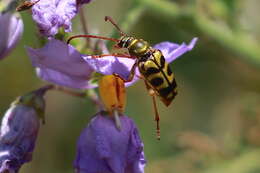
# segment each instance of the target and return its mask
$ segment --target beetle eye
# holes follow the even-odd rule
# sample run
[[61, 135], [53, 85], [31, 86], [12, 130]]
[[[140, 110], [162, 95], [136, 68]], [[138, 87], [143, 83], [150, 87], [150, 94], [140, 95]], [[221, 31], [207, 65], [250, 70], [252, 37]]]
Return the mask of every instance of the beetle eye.
[[136, 48], [137, 49], [142, 49], [144, 45], [144, 43], [140, 41], [138, 43], [137, 41]]
[[117, 44], [116, 45], [115, 47], [119, 47], [119, 48], [123, 47], [123, 41], [121, 41]]

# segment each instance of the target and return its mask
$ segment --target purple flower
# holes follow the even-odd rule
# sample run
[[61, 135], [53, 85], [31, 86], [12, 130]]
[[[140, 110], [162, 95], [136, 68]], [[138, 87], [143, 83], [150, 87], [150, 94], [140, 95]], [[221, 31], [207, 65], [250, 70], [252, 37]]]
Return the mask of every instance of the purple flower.
[[[105, 75], [109, 75], [115, 73], [119, 74], [121, 77], [126, 78], [130, 75], [130, 69], [131, 69], [135, 61], [134, 59], [120, 57], [108, 56], [100, 58], [94, 58], [90, 55], [83, 55], [78, 52], [74, 47], [58, 40], [52, 39], [43, 48], [37, 49], [27, 48], [28, 53], [30, 57], [34, 67], [37, 67], [37, 75], [44, 80], [60, 85], [72, 88], [85, 89], [96, 87], [98, 85], [91, 84], [89, 80], [90, 80], [93, 72], [95, 71]], [[160, 49], [163, 53], [165, 58], [169, 63], [173, 61], [183, 54], [191, 50], [194, 46], [196, 44], [197, 38], [195, 38], [187, 45], [184, 43], [180, 45], [173, 43], [167, 42], [163, 42], [155, 45], [154, 48]], [[136, 76], [140, 75], [138, 68], [136, 68], [136, 74], [133, 81], [126, 83], [127, 87], [140, 79]], [[105, 47], [103, 52], [106, 52]]]
[[49, 37], [54, 35], [57, 34], [59, 28], [62, 27], [64, 28], [66, 32], [71, 32], [71, 19], [76, 15], [77, 11], [77, 7], [76, 0], [41, 0], [35, 4], [32, 8], [32, 16], [39, 28], [40, 32], [44, 35]]
[[37, 75], [44, 80], [60, 85], [68, 87], [75, 88], [83, 89], [95, 87], [95, 85], [90, 84], [89, 80], [93, 71], [91, 67], [82, 59], [82, 55], [72, 46], [62, 42], [58, 40], [52, 39], [42, 48], [39, 49], [27, 48], [27, 51], [34, 67], [37, 67]]
[[2, 119], [0, 135], [0, 172], [2, 173], [6, 172], [15, 173], [19, 170], [22, 165], [23, 164], [32, 160], [32, 154], [40, 125], [39, 118], [43, 116], [45, 105], [43, 98], [44, 91], [39, 91], [34, 92], [30, 93], [17, 99], [6, 112]]
[[0, 55], [0, 59], [2, 59], [10, 53], [12, 49], [16, 46], [18, 42], [21, 38], [23, 31], [23, 23], [20, 17], [18, 17], [13, 14], [9, 12], [3, 13], [5, 14], [0, 13]]
[[[83, 57], [88, 64], [97, 72], [98, 72], [102, 74], [109, 75], [115, 73], [126, 79], [127, 79], [130, 73], [130, 71], [135, 61], [134, 59], [123, 58], [119, 58], [112, 56], [108, 56], [101, 58], [93, 58], [89, 55]], [[162, 52], [167, 62], [169, 63], [173, 61], [185, 53], [193, 49], [197, 41], [197, 38], [193, 38], [191, 42], [187, 45], [184, 42], [180, 45], [174, 43], [168, 42], [162, 42], [153, 46], [156, 49], [160, 49]], [[135, 76], [133, 80], [130, 82], [126, 83], [127, 86], [131, 85], [139, 79], [138, 76], [140, 76], [140, 73], [137, 67], [136, 69]]]
[[118, 130], [115, 125], [113, 119], [101, 112], [96, 115], [91, 121], [87, 127], [83, 130], [79, 138], [77, 145], [77, 151], [76, 158], [74, 162], [74, 167], [78, 173], [144, 173], [144, 167], [146, 162], [144, 158], [143, 148], [143, 144], [139, 136], [138, 131], [135, 125], [131, 119], [124, 115], [120, 116], [120, 120], [122, 125], [121, 131]]

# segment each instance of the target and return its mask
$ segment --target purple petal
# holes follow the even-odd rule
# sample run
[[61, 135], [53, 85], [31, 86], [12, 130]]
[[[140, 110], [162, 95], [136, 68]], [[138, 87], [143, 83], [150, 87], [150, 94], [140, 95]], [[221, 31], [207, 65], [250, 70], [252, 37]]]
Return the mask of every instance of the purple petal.
[[58, 40], [52, 39], [42, 48], [38, 49], [34, 49], [29, 47], [28, 46], [27, 51], [31, 59], [32, 63], [34, 67], [38, 67], [38, 76], [44, 80], [61, 85], [68, 87], [75, 88], [87, 88], [91, 87], [88, 81], [90, 78], [93, 70], [84, 60], [79, 52], [72, 46], [62, 42]]
[[83, 56], [84, 59], [91, 67], [93, 69], [97, 72], [106, 75], [110, 75], [115, 73], [126, 79], [128, 78], [129, 74], [130, 71], [135, 61], [134, 59], [125, 58], [110, 56], [108, 56], [100, 58], [92, 58], [92, 56]]
[[66, 32], [71, 32], [71, 19], [76, 15], [77, 11], [77, 7], [76, 0], [41, 0], [35, 4], [32, 8], [32, 16], [35, 21], [37, 24], [41, 33], [46, 36], [53, 36], [57, 33], [59, 28], [62, 27], [64, 28]]
[[14, 105], [6, 112], [3, 118], [1, 126], [0, 143], [0, 172], [4, 172], [6, 169], [10, 172], [17, 172], [21, 165], [32, 160], [32, 154], [40, 125], [38, 116], [34, 108], [23, 105]]
[[89, 81], [83, 78], [84, 79], [73, 76], [65, 75], [64, 74], [59, 72], [60, 71], [55, 71], [50, 69], [40, 68], [36, 68], [36, 70], [37, 76], [44, 80], [57, 84], [61, 86], [64, 86], [72, 88], [84, 89], [88, 89], [97, 87], [97, 85], [95, 84], [93, 84]]
[[[82, 57], [84, 58], [84, 60], [90, 65], [93, 70], [99, 73], [106, 75], [114, 74], [118, 74], [123, 78], [126, 80], [128, 79], [129, 73], [135, 61], [134, 59], [125, 58], [110, 56], [108, 56], [100, 58], [94, 58], [91, 56], [86, 55]], [[130, 86], [134, 83], [139, 80], [140, 73], [137, 67], [136, 70], [135, 75], [132, 81], [125, 83], [126, 88], [127, 87]], [[100, 42], [100, 46], [103, 54], [108, 54], [109, 52], [104, 42]]]
[[139, 160], [136, 160], [132, 163], [134, 164], [128, 165], [129, 166], [125, 169], [125, 173], [142, 173], [146, 172], [144, 170], [146, 163], [145, 157], [144, 156], [144, 152], [142, 152], [140, 156]]
[[135, 125], [131, 119], [124, 115], [120, 116], [120, 120], [122, 125], [121, 131], [118, 130], [115, 125], [113, 119], [112, 119], [106, 115], [102, 115], [102, 113], [98, 113], [91, 121], [89, 125], [84, 129], [79, 138], [77, 146], [77, 153], [76, 158], [74, 162], [74, 166], [77, 171], [81, 173], [96, 173], [100, 172], [113, 173], [142, 173], [145, 171], [143, 169], [146, 162], [144, 159], [143, 149], [143, 145], [138, 133], [138, 131]]
[[168, 42], [162, 42], [153, 46], [155, 47], [153, 48], [161, 50], [167, 62], [171, 62], [178, 58], [178, 57], [191, 50], [192, 50], [196, 43], [198, 39], [199, 38], [193, 38], [189, 44], [187, 45], [184, 43], [183, 43], [180, 45], [174, 43]]
[[23, 23], [21, 19], [22, 18], [17, 17], [13, 14], [8, 12], [8, 13], [0, 14], [0, 55], [0, 59], [1, 59], [8, 55], [11, 51], [17, 44], [18, 42], [21, 38], [23, 31]]
[[[123, 58], [111, 56], [108, 56], [100, 58], [93, 58], [90, 56], [86, 56], [88, 55], [82, 57], [86, 60], [86, 62], [97, 72], [106, 75], [114, 74], [118, 74], [123, 78], [126, 80], [128, 79], [129, 73], [135, 61], [134, 59]], [[126, 88], [127, 87], [139, 80], [140, 73], [137, 67], [136, 70], [135, 75], [132, 81], [125, 83]], [[109, 54], [109, 52], [105, 44], [105, 42], [101, 41], [99, 45], [101, 49], [103, 54]]]

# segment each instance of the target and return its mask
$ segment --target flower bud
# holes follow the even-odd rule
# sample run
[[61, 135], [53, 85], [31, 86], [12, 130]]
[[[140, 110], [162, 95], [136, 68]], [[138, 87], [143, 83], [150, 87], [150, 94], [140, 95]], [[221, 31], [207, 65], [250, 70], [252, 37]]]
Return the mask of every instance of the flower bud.
[[1, 125], [0, 142], [0, 173], [10, 172], [11, 173], [16, 173], [24, 163], [28, 162], [32, 160], [32, 154], [37, 136], [40, 124], [39, 118], [42, 118], [44, 121], [44, 113], [45, 103], [43, 97], [46, 90], [40, 89], [17, 98], [11, 105], [3, 117]]
[[11, 12], [7, 12], [3, 13], [0, 13], [0, 55], [0, 59], [2, 59], [8, 55], [11, 51], [16, 46], [18, 42], [21, 38], [23, 31], [23, 24], [22, 19]]

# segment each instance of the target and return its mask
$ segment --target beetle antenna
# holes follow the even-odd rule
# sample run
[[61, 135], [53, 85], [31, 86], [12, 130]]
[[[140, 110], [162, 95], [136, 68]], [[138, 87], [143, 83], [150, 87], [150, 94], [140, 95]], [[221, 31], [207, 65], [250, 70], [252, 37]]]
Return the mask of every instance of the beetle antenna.
[[120, 40], [113, 38], [104, 37], [100, 36], [90, 35], [76, 35], [71, 37], [67, 40], [67, 44], [69, 44], [71, 40], [77, 38], [81, 38], [85, 37], [86, 38], [94, 38], [106, 40], [117, 42], [121, 41]]
[[122, 36], [126, 35], [119, 27], [110, 16], [105, 16], [105, 21], [109, 21], [112, 25], [114, 25], [116, 29], [120, 32], [121, 36]]

